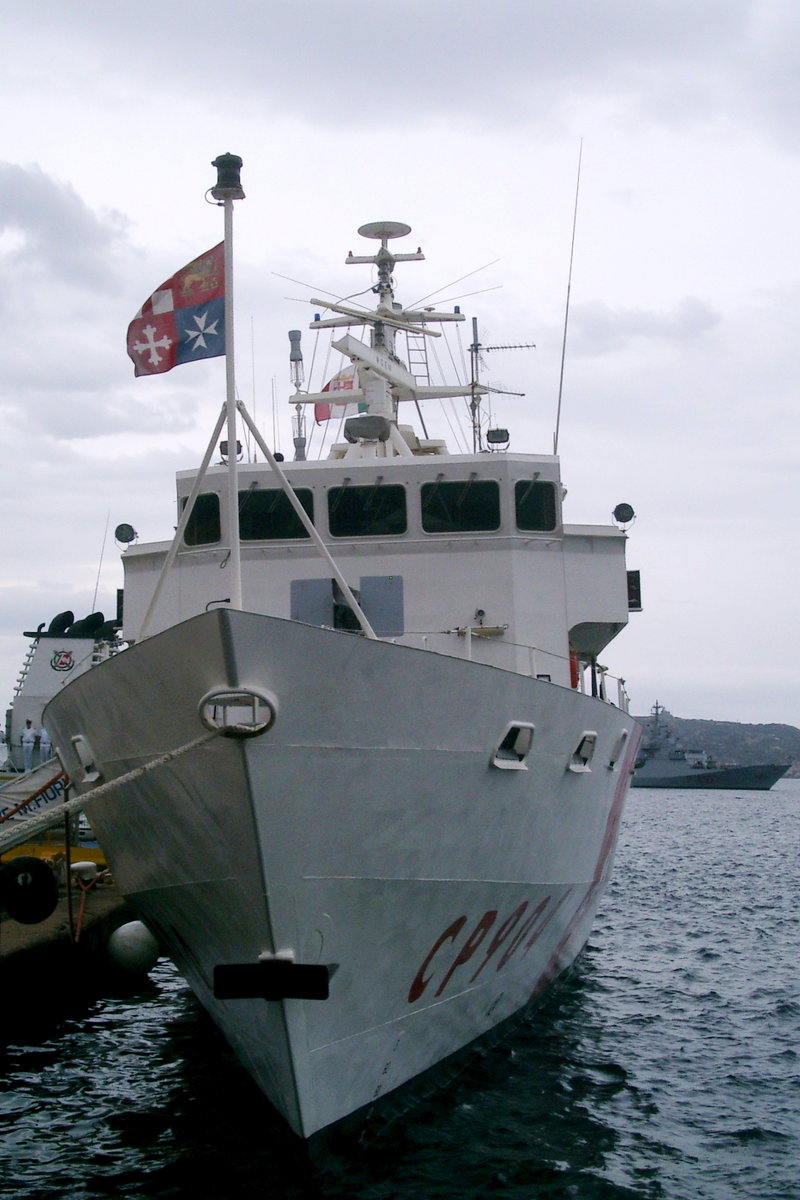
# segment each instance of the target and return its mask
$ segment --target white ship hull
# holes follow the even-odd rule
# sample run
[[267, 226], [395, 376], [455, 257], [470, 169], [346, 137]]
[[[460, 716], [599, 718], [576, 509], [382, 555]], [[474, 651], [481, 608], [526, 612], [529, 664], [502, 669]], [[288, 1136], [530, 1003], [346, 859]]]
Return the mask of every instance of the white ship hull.
[[[218, 737], [91, 801], [90, 818], [122, 890], [158, 936], [249, 1072], [295, 1131], [305, 1138], [375, 1100], [459, 1049], [517, 1011], [575, 959], [588, 935], [610, 865], [640, 728], [626, 712], [577, 691], [481, 664], [261, 615], [219, 609], [180, 624], [95, 668], [54, 700], [45, 715], [55, 746], [73, 780], [86, 773], [88, 744], [102, 785], [191, 742], [203, 732], [198, 712], [201, 699], [214, 689], [256, 688], [275, 697], [277, 716], [271, 729], [252, 738]], [[224, 964], [254, 964], [277, 956], [330, 968], [328, 999], [215, 998], [214, 970]], [[530, 754], [512, 770], [494, 764], [495, 750], [511, 722], [535, 726]], [[587, 730], [598, 735], [589, 769], [575, 769], [574, 753]], [[88, 735], [80, 763], [73, 739]]]

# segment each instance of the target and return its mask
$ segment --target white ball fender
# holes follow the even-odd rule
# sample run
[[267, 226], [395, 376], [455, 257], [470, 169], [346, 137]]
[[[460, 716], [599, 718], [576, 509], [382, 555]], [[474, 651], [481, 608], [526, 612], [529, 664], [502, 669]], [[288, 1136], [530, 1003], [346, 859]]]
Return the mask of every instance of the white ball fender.
[[135, 920], [118, 927], [110, 936], [107, 949], [112, 962], [120, 969], [133, 973], [147, 973], [155, 965], [160, 953], [158, 941], [143, 922]]

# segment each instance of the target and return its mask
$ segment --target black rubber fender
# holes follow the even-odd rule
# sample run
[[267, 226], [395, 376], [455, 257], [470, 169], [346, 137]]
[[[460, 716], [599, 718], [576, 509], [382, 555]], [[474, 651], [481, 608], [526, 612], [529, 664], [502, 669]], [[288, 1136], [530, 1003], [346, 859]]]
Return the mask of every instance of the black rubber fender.
[[101, 612], [95, 612], [75, 622], [69, 626], [65, 632], [67, 636], [95, 637], [105, 622], [105, 615]]
[[58, 903], [59, 891], [55, 874], [47, 863], [33, 856], [19, 856], [0, 866], [0, 903], [7, 911], [11, 918], [22, 924], [35, 924], [44, 920], [53, 913]]
[[56, 635], [63, 634], [69, 626], [73, 624], [75, 619], [72, 610], [67, 610], [56, 615], [52, 620], [48, 628], [48, 633]]

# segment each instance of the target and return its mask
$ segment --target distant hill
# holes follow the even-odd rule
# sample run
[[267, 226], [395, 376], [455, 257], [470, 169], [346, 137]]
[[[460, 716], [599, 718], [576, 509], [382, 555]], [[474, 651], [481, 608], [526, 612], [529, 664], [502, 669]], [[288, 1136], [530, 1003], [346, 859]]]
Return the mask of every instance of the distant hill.
[[[678, 718], [664, 709], [664, 716], [685, 749], [696, 749], [704, 751], [722, 763], [733, 764], [791, 763], [790, 776], [800, 777], [800, 729], [789, 725], [777, 724], [748, 724], [735, 722]], [[637, 720], [644, 722], [647, 717], [637, 716]]]

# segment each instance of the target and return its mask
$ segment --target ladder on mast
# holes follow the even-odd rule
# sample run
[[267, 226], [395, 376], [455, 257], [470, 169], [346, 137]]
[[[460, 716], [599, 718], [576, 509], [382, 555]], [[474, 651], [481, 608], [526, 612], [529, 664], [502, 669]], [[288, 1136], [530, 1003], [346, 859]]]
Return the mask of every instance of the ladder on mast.
[[407, 364], [409, 372], [414, 376], [416, 383], [420, 386], [431, 386], [429, 369], [427, 347], [428, 340], [424, 333], [415, 331], [408, 331], [406, 335], [407, 353]]

